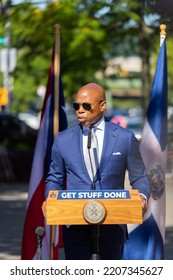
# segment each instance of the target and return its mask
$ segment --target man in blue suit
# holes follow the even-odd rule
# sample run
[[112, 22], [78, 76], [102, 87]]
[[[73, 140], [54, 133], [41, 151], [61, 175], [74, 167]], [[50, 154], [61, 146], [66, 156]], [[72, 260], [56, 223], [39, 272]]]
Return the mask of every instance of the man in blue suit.
[[[52, 148], [52, 160], [49, 173], [46, 182], [46, 199], [50, 190], [61, 190], [67, 188], [67, 190], [91, 190], [93, 187], [97, 190], [109, 190], [124, 189], [124, 183], [126, 170], [128, 170], [130, 186], [139, 191], [142, 202], [142, 208], [144, 213], [147, 208], [147, 204], [150, 194], [150, 188], [149, 179], [142, 159], [140, 154], [137, 140], [132, 132], [118, 125], [111, 122], [105, 122], [104, 116], [104, 112], [106, 108], [106, 102], [104, 89], [95, 83], [89, 83], [81, 88], [78, 92], [73, 107], [75, 109], [77, 118], [79, 122], [66, 130], [58, 133]], [[63, 226], [63, 238], [65, 254], [66, 259], [73, 260], [89, 260], [93, 252], [91, 242], [92, 230], [92, 226], [88, 225], [73, 225], [69, 226]], [[128, 237], [126, 225], [100, 225], [99, 238], [99, 253], [101, 259], [109, 260], [122, 259], [123, 246]], [[98, 159], [99, 165], [96, 173], [90, 176], [85, 161], [85, 151], [87, 148], [88, 128], [94, 125], [95, 134], [97, 139]], [[45, 210], [43, 205], [43, 211], [45, 215]]]

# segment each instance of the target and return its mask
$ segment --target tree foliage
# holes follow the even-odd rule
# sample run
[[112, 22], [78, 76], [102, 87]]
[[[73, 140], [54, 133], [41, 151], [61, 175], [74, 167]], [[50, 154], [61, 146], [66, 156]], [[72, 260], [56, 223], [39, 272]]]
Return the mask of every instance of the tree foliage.
[[[17, 48], [17, 66], [13, 74], [14, 82], [12, 110], [16, 111], [27, 110], [30, 106], [34, 104], [37, 97], [37, 90], [40, 85], [46, 86], [50, 61], [54, 38], [54, 28], [55, 24], [59, 23], [61, 27], [60, 45], [61, 63], [61, 67], [64, 89], [66, 100], [71, 102], [76, 92], [82, 85], [91, 81], [96, 82], [97, 80], [95, 73], [100, 70], [103, 74], [103, 78], [98, 82], [105, 87], [105, 78], [104, 73], [108, 58], [120, 55], [128, 56], [131, 55], [137, 55], [141, 57], [143, 62], [147, 66], [144, 71], [142, 76], [145, 96], [149, 95], [150, 81], [150, 58], [152, 53], [156, 50], [159, 43], [159, 31], [160, 17], [146, 25], [145, 21], [145, 17], [151, 13], [145, 5], [145, 1], [125, 0], [120, 1], [118, 0], [61, 0], [63, 1], [50, 2], [46, 8], [42, 9], [38, 6], [32, 4], [28, 1], [18, 5], [12, 6], [8, 14], [11, 24], [11, 47]], [[4, 16], [1, 26], [2, 32], [5, 32], [4, 27], [6, 16]]]

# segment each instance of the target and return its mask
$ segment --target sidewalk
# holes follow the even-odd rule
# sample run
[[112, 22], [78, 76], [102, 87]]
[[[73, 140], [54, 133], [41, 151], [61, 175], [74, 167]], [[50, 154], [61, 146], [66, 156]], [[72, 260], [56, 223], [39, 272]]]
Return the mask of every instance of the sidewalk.
[[[20, 259], [21, 250], [21, 246], [23, 227], [25, 216], [25, 211], [27, 195], [28, 188], [28, 184], [10, 184], [0, 183], [0, 201], [1, 199], [0, 208], [0, 223], [1, 227], [0, 234], [0, 260], [5, 260]], [[165, 260], [173, 260], [173, 177], [169, 176], [166, 180], [166, 226], [165, 249]]]

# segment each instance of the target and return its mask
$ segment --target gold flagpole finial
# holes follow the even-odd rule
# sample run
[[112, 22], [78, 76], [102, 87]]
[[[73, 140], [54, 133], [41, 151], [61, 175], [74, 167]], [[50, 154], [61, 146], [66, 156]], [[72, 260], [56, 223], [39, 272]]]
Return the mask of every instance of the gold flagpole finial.
[[160, 27], [160, 34], [162, 35], [166, 35], [166, 25], [165, 24], [161, 24]]
[[160, 27], [160, 48], [162, 44], [166, 37], [166, 25], [165, 24], [161, 24]]

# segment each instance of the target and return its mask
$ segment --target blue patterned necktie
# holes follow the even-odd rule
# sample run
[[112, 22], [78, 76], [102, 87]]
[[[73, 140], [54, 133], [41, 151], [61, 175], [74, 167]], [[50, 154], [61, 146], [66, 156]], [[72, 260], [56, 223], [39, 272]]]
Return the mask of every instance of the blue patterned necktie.
[[[89, 174], [91, 179], [93, 180], [97, 171], [98, 167], [98, 143], [97, 138], [95, 132], [95, 128], [92, 126], [91, 126], [88, 131], [88, 136], [90, 140], [89, 141], [90, 143], [88, 143], [87, 148], [85, 154], [85, 163]], [[91, 142], [90, 141], [91, 139]]]

